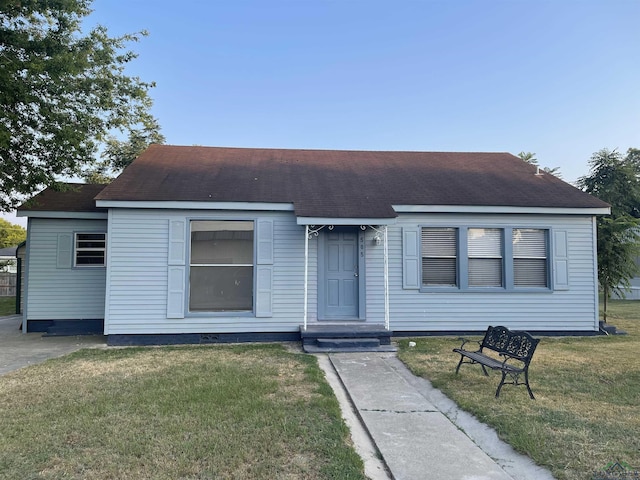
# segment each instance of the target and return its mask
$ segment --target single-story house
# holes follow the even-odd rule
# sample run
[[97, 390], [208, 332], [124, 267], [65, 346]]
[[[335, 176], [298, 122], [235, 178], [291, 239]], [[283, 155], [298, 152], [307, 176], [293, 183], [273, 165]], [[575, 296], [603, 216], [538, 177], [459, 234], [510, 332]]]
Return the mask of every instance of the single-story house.
[[496, 324], [537, 333], [596, 334], [599, 328], [595, 215], [609, 214], [609, 205], [507, 153], [461, 153], [300, 150], [151, 145], [110, 185], [71, 185], [59, 191], [46, 189], [19, 208], [18, 215], [28, 217], [24, 331], [102, 331], [111, 344], [224, 341], [228, 339], [298, 339], [308, 330], [334, 328], [347, 332], [371, 325], [397, 335], [478, 332]]

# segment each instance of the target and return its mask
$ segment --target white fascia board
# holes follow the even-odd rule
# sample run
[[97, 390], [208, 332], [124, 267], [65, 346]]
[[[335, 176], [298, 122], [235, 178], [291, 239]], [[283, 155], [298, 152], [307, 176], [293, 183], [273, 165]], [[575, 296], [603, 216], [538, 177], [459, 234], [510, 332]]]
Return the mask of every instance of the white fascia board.
[[296, 221], [298, 225], [373, 225], [391, 225], [396, 223], [397, 219], [395, 218], [340, 218], [318, 217], [297, 217]]
[[128, 201], [96, 200], [96, 207], [113, 208], [152, 209], [179, 209], [202, 210], [233, 210], [256, 211], [294, 211], [293, 203], [242, 202], [215, 202], [173, 201]]
[[108, 219], [108, 212], [75, 212], [53, 211], [18, 211], [16, 214], [17, 217], [48, 218], [69, 219]]
[[527, 207], [503, 206], [472, 206], [450, 205], [393, 205], [394, 210], [398, 213], [472, 213], [495, 214], [543, 214], [566, 215], [603, 215], [610, 214], [610, 208], [581, 208]]

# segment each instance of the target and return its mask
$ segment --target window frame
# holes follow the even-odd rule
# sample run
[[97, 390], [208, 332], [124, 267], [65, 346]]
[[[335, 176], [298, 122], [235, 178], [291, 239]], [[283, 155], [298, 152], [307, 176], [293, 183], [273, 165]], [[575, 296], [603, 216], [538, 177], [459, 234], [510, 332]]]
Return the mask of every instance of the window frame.
[[[444, 290], [449, 290], [456, 291], [460, 289], [461, 283], [460, 250], [460, 244], [461, 238], [460, 231], [460, 227], [454, 226], [420, 226], [419, 234], [420, 252], [420, 289], [441, 291]], [[423, 245], [422, 241], [425, 229], [439, 229], [441, 230], [450, 229], [454, 230], [455, 246], [455, 271], [455, 284], [425, 284], [423, 276], [424, 268], [424, 258], [452, 258], [450, 257], [440, 257], [426, 256], [423, 251]]]
[[[513, 232], [516, 230], [538, 230], [542, 231], [544, 236], [545, 259], [545, 286], [519, 286], [515, 284], [515, 262], [516, 258], [528, 258], [526, 257], [516, 257], [512, 250], [510, 255], [512, 264], [511, 269], [512, 276], [511, 283], [511, 287], [516, 291], [538, 291], [553, 290], [552, 279], [552, 252], [551, 246], [552, 228], [537, 227], [528, 227], [518, 226], [509, 228], [508, 236], [511, 240], [510, 242], [511, 250], [513, 247]], [[507, 233], [505, 231], [505, 238]]]
[[[256, 280], [257, 258], [257, 241], [256, 234], [258, 221], [254, 218], [212, 218], [194, 217], [186, 219], [186, 224], [187, 245], [185, 268], [186, 281], [185, 296], [185, 316], [190, 317], [254, 317], [256, 310]], [[246, 222], [252, 224], [253, 239], [252, 244], [252, 264], [232, 264], [239, 267], [246, 266], [251, 266], [252, 270], [252, 281], [251, 279], [252, 291], [251, 297], [252, 307], [248, 310], [191, 310], [191, 267], [201, 267], [207, 265], [200, 263], [192, 263], [192, 243], [191, 238], [193, 222]], [[221, 266], [217, 265], [211, 264], [211, 266]]]
[[[82, 231], [73, 233], [73, 267], [82, 269], [87, 268], [105, 268], [107, 263], [107, 233], [103, 231]], [[98, 264], [90, 264], [78, 263], [78, 252], [89, 252], [91, 251], [98, 252], [102, 252], [102, 263]], [[79, 235], [101, 235], [102, 237], [103, 247], [79, 247], [78, 243], [80, 242]], [[101, 240], [93, 240], [97, 242]]]
[[[473, 291], [480, 290], [505, 290], [507, 286], [506, 274], [508, 261], [505, 246], [505, 228], [492, 226], [470, 226], [465, 229], [465, 240], [467, 248], [466, 258], [464, 260], [467, 273], [467, 279], [466, 288]], [[498, 234], [497, 237], [500, 242], [499, 248], [500, 252], [500, 256], [481, 256], [477, 255], [471, 256], [469, 250], [470, 236], [469, 234], [470, 230], [497, 230]], [[471, 259], [486, 260], [499, 260], [500, 268], [500, 285], [471, 285], [469, 280]]]
[[[419, 242], [419, 257], [420, 261], [419, 278], [419, 291], [426, 293], [498, 293], [552, 293], [555, 289], [553, 282], [553, 246], [552, 241], [554, 229], [549, 226], [533, 226], [526, 224], [506, 225], [486, 224], [469, 224], [443, 223], [430, 224], [418, 224], [420, 240], [424, 228], [454, 228], [457, 232], [457, 286], [451, 286], [427, 285], [423, 284], [422, 262], [423, 258], [422, 241]], [[502, 266], [503, 286], [470, 286], [468, 275], [469, 268], [468, 239], [469, 230], [474, 228], [491, 229], [497, 229], [501, 230], [502, 248]], [[545, 233], [546, 263], [546, 287], [522, 286], [515, 286], [515, 279], [513, 244], [513, 231], [518, 229], [525, 229], [541, 230]]]

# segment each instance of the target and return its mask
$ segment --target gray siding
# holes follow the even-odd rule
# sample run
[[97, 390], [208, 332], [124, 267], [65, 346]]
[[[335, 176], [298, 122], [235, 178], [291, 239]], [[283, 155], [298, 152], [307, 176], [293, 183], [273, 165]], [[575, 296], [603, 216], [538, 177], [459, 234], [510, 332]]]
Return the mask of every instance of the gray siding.
[[[592, 218], [587, 216], [497, 215], [440, 215], [405, 215], [400, 217], [397, 224], [389, 227], [389, 259], [390, 319], [391, 329], [395, 331], [421, 331], [482, 330], [488, 325], [504, 325], [508, 327], [533, 331], [550, 330], [568, 331], [577, 330], [597, 331], [597, 282], [594, 257], [596, 249], [594, 240]], [[457, 291], [442, 293], [403, 289], [402, 276], [402, 228], [419, 226], [441, 226], [519, 227], [548, 228], [566, 231], [568, 241], [569, 289], [544, 292], [481, 292]], [[382, 258], [383, 246], [374, 246], [369, 237], [367, 243], [367, 321], [384, 322]]]
[[[304, 227], [297, 225], [293, 212], [170, 211], [139, 209], [114, 209], [110, 212], [108, 246], [108, 279], [105, 329], [107, 334], [274, 332], [297, 331], [303, 320], [304, 270]], [[389, 227], [390, 329], [397, 331], [483, 330], [490, 324], [502, 324], [512, 328], [532, 330], [592, 331], [597, 329], [597, 298], [592, 217], [586, 216], [510, 215], [479, 215], [407, 214], [398, 218], [397, 224]], [[569, 285], [567, 289], [541, 292], [425, 292], [403, 289], [402, 250], [401, 228], [421, 225], [444, 226], [519, 227], [548, 228], [566, 232], [568, 241]], [[257, 318], [254, 314], [190, 314], [185, 310], [184, 318], [167, 318], [169, 227], [170, 220], [186, 221], [192, 219], [272, 219], [274, 228], [273, 243], [272, 307], [271, 316]], [[384, 301], [383, 246], [373, 243], [373, 231], [367, 230], [365, 240], [366, 322], [384, 323]], [[317, 322], [317, 237], [309, 240], [309, 322]]]
[[[304, 227], [297, 225], [293, 213], [169, 211], [157, 210], [115, 209], [110, 212], [108, 248], [108, 284], [105, 329], [106, 334], [206, 333], [210, 332], [223, 333], [296, 331], [303, 320], [304, 270]], [[169, 221], [174, 220], [207, 219], [257, 220], [257, 218], [274, 220], [274, 239], [272, 291], [272, 316], [258, 318], [252, 314], [189, 314], [185, 309], [185, 318], [167, 318], [168, 263], [169, 247]], [[316, 237], [310, 240], [309, 289], [309, 319], [316, 320]]]
[[30, 218], [28, 246], [26, 265], [27, 286], [25, 311], [28, 320], [57, 320], [102, 319], [104, 316], [106, 268], [102, 267], [80, 268], [59, 268], [58, 259], [58, 235], [63, 234], [72, 235], [76, 232], [106, 232], [108, 223], [104, 220], [56, 219]]

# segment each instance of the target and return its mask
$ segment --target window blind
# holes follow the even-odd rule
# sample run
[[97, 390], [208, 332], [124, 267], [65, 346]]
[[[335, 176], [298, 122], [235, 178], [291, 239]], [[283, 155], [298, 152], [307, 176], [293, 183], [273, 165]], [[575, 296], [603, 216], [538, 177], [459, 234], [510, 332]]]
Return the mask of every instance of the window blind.
[[422, 284], [429, 286], [457, 286], [457, 229], [453, 228], [423, 228], [421, 238], [422, 262]]
[[499, 287], [503, 285], [502, 238], [502, 229], [469, 228], [468, 231], [468, 253], [469, 259], [468, 264], [469, 282], [469, 286], [476, 287]]
[[547, 254], [547, 246], [546, 231], [541, 229], [513, 229], [514, 285], [518, 287], [548, 287]]

